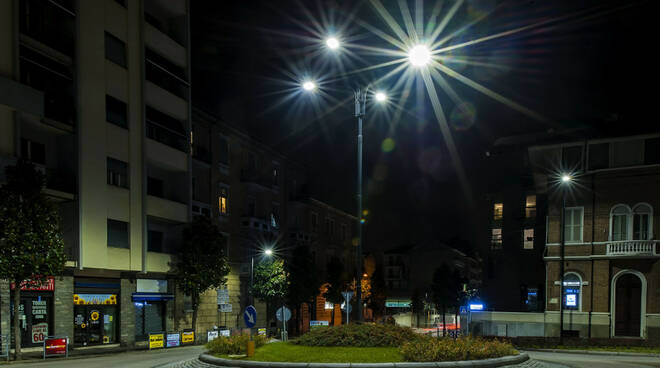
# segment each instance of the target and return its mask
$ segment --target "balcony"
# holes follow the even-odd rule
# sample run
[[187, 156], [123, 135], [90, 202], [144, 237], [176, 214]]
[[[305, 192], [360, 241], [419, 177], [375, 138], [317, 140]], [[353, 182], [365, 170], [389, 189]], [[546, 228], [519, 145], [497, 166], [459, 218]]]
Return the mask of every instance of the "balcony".
[[243, 216], [241, 219], [241, 227], [245, 230], [249, 232], [271, 232], [275, 233], [278, 232], [278, 228], [271, 226], [271, 221], [264, 218], [262, 218], [251, 216]]
[[53, 1], [25, 0], [19, 2], [19, 25], [21, 33], [46, 45], [59, 52], [72, 57], [75, 50], [75, 13], [72, 11], [73, 5], [71, 1], [59, 1], [57, 4]]
[[611, 256], [657, 256], [656, 249], [657, 240], [627, 240], [625, 241], [614, 241], [607, 244], [606, 255]]
[[167, 220], [175, 222], [184, 223], [188, 221], [188, 209], [186, 204], [181, 203], [151, 195], [148, 195], [147, 200], [147, 215], [149, 216]]

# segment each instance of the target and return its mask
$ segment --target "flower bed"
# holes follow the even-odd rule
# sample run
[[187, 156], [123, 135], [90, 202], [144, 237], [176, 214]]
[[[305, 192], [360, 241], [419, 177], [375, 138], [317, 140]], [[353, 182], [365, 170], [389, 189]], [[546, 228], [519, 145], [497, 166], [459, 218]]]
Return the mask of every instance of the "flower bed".
[[[207, 343], [206, 348], [212, 353], [218, 355], [232, 355], [245, 354], [247, 346], [250, 336], [246, 334], [241, 334], [228, 337], [219, 337]], [[266, 344], [267, 340], [266, 336], [257, 335], [253, 335], [253, 339], [255, 343], [255, 348], [258, 348]]]
[[361, 324], [351, 324], [331, 327], [319, 327], [303, 335], [292, 342], [296, 344], [310, 346], [341, 346], [364, 347], [400, 347], [404, 342], [419, 338], [419, 335], [415, 333], [412, 329], [393, 325]]
[[505, 356], [519, 354], [512, 345], [507, 342], [498, 340], [488, 340], [480, 338], [464, 337], [455, 339], [449, 338], [438, 338], [426, 336], [403, 344], [401, 347], [401, 353], [406, 361], [425, 362], [475, 360], [501, 357]]

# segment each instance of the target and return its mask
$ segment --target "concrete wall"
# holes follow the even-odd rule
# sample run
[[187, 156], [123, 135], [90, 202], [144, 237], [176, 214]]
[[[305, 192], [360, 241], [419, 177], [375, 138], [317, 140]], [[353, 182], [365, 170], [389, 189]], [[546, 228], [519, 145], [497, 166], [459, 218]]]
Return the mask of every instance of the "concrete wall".
[[54, 317], [53, 320], [54, 334], [58, 335], [69, 336], [70, 340], [73, 341], [74, 328], [73, 323], [74, 308], [73, 301], [73, 294], [74, 282], [72, 276], [63, 276], [59, 277], [55, 277], [55, 286], [53, 306]]

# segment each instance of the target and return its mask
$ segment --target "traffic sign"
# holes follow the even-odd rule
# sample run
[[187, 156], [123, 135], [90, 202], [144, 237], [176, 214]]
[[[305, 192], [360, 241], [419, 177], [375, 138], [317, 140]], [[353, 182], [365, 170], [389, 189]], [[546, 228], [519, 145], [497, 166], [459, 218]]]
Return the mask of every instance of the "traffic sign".
[[252, 328], [256, 324], [257, 316], [257, 312], [254, 306], [251, 305], [247, 307], [246, 308], [243, 314], [245, 324], [248, 328]]
[[342, 292], [342, 295], [344, 299], [348, 301], [349, 300], [352, 298], [353, 292], [351, 291], [344, 291], [346, 292]]
[[341, 309], [345, 311], [347, 310], [348, 313], [351, 313], [352, 311], [352, 305], [350, 304], [342, 304], [342, 308]]
[[284, 306], [280, 308], [279, 308], [276, 313], [276, 318], [277, 316], [278, 321], [286, 321], [290, 320], [291, 316], [291, 312], [290, 309]]

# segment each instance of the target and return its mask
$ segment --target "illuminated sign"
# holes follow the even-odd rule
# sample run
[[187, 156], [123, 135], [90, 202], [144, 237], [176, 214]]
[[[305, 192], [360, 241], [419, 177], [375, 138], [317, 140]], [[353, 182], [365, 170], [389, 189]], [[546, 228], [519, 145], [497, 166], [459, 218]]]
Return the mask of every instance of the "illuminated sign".
[[480, 304], [475, 303], [473, 304], [469, 304], [469, 309], [472, 311], [482, 311], [484, 309], [484, 305], [479, 303]]
[[385, 306], [389, 308], [406, 308], [410, 307], [411, 301], [410, 299], [387, 299], [385, 303]]
[[577, 305], [577, 295], [575, 294], [567, 294], [566, 297], [566, 306], [572, 307], [576, 307]]

